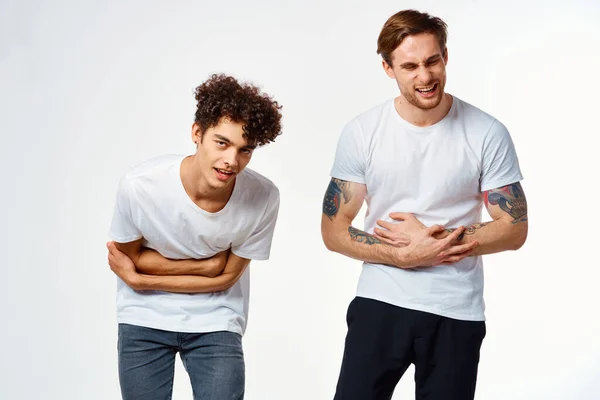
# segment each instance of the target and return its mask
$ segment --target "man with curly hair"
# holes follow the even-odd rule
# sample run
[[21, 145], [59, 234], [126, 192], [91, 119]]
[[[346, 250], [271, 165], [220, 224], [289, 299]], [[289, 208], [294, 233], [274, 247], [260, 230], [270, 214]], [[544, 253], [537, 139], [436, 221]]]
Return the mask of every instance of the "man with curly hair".
[[[508, 131], [504, 125], [488, 114], [444, 91], [448, 58], [446, 25], [441, 19], [413, 10], [404, 10], [390, 17], [379, 34], [377, 53], [382, 56], [383, 70], [399, 87], [399, 95], [357, 116], [344, 127], [339, 140], [329, 186], [323, 204], [322, 229], [324, 242], [330, 250], [364, 261], [356, 296], [349, 305], [347, 315], [348, 330], [335, 400], [390, 400], [396, 385], [411, 364], [415, 366], [416, 400], [469, 400], [474, 399], [480, 350], [486, 331], [484, 311], [482, 255], [520, 248], [525, 241], [528, 229], [526, 200], [519, 182], [522, 178], [516, 153]], [[363, 231], [353, 227], [352, 222], [366, 199], [368, 208]], [[481, 223], [483, 204], [493, 220]]]
[[241, 338], [245, 330], [248, 310], [249, 281], [248, 268], [250, 261], [268, 259], [279, 206], [279, 191], [272, 182], [247, 167], [255, 148], [274, 141], [281, 132], [280, 105], [253, 85], [239, 83], [230, 76], [214, 75], [195, 90], [197, 108], [191, 134], [196, 150], [195, 154], [187, 156], [166, 155], [150, 160], [130, 170], [120, 181], [110, 233], [112, 241], [108, 243], [110, 268], [119, 277], [117, 291], [119, 376], [123, 399], [168, 399], [171, 395], [174, 377], [175, 356], [178, 352], [190, 379], [195, 399], [209, 400], [242, 399], [244, 394], [245, 372]]

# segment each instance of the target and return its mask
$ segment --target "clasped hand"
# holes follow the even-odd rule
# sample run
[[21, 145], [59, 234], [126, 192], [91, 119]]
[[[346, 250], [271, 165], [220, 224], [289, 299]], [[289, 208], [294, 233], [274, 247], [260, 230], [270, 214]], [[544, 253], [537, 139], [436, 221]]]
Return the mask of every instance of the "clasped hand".
[[376, 221], [378, 226], [374, 229], [375, 237], [385, 243], [398, 247], [405, 247], [411, 261], [420, 266], [428, 266], [455, 263], [471, 255], [478, 242], [474, 241], [464, 244], [460, 244], [465, 228], [461, 226], [449, 234], [444, 227], [437, 225], [427, 227], [412, 214], [395, 212], [388, 215], [395, 221], [401, 221], [393, 223], [381, 220]]

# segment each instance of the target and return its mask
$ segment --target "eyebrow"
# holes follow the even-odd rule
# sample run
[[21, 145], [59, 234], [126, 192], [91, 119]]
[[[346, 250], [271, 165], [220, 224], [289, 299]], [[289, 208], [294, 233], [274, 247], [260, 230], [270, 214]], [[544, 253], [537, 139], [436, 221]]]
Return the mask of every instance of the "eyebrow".
[[214, 135], [214, 136], [221, 141], [225, 142], [229, 144], [231, 144], [231, 141], [227, 138], [221, 135], [217, 134]]
[[[234, 144], [227, 138], [219, 134], [214, 134], [215, 138], [230, 145]], [[253, 150], [256, 148], [256, 145], [247, 145], [242, 148], [242, 149], [246, 149]]]
[[[441, 56], [439, 53], [432, 56], [430, 56], [426, 61], [425, 59], [425, 63], [428, 63], [436, 60], [441, 58]], [[402, 64], [401, 63], [400, 67], [405, 68], [412, 66], [416, 66], [418, 64], [411, 62], [406, 62]]]

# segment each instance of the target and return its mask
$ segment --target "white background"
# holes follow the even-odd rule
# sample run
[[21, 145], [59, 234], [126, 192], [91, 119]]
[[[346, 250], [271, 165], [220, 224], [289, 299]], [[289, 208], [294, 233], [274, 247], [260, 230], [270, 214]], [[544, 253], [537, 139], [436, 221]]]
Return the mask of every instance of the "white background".
[[[477, 398], [487, 400], [600, 399], [599, 255], [597, 242], [598, 124], [600, 53], [600, 5], [595, 1], [321, 1], [289, 2], [272, 0], [238, 1], [0, 1], [1, 262], [0, 321], [0, 399], [119, 399], [116, 350], [115, 279], [106, 263], [105, 243], [118, 179], [129, 167], [159, 154], [193, 152], [189, 131], [195, 110], [192, 89], [214, 72], [226, 72], [258, 84], [284, 105], [284, 134], [275, 143], [256, 152], [250, 167], [270, 177], [281, 189], [282, 205], [270, 261], [253, 264], [250, 322], [244, 342], [247, 367], [247, 400], [313, 400], [332, 399], [343, 350], [346, 308], [353, 295], [361, 263], [327, 252], [320, 239], [321, 203], [341, 126], [355, 115], [397, 94], [396, 84], [384, 75], [376, 51], [376, 39], [385, 19], [400, 9], [412, 7], [442, 17], [449, 25], [448, 91], [494, 115], [511, 130], [521, 164], [529, 207], [530, 232], [527, 244], [519, 251], [485, 257], [488, 334], [483, 344]], [[191, 399], [190, 384], [179, 361], [173, 399]], [[394, 399], [412, 399], [414, 387], [411, 367], [398, 386]]]

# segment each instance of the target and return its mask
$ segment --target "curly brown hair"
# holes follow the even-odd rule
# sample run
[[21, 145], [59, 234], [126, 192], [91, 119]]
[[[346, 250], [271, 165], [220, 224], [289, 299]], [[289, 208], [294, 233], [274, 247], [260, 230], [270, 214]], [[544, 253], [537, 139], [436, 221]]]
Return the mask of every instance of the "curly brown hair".
[[283, 108], [267, 94], [261, 92], [259, 87], [246, 83], [240, 84], [235, 78], [222, 74], [212, 74], [210, 78], [196, 88], [194, 92], [197, 103], [197, 109], [195, 113], [195, 121], [200, 127], [202, 134], [208, 129], [217, 125], [224, 118], [234, 122], [243, 123], [243, 137], [251, 144], [259, 146], [272, 142], [281, 134], [281, 114], [279, 110]]

